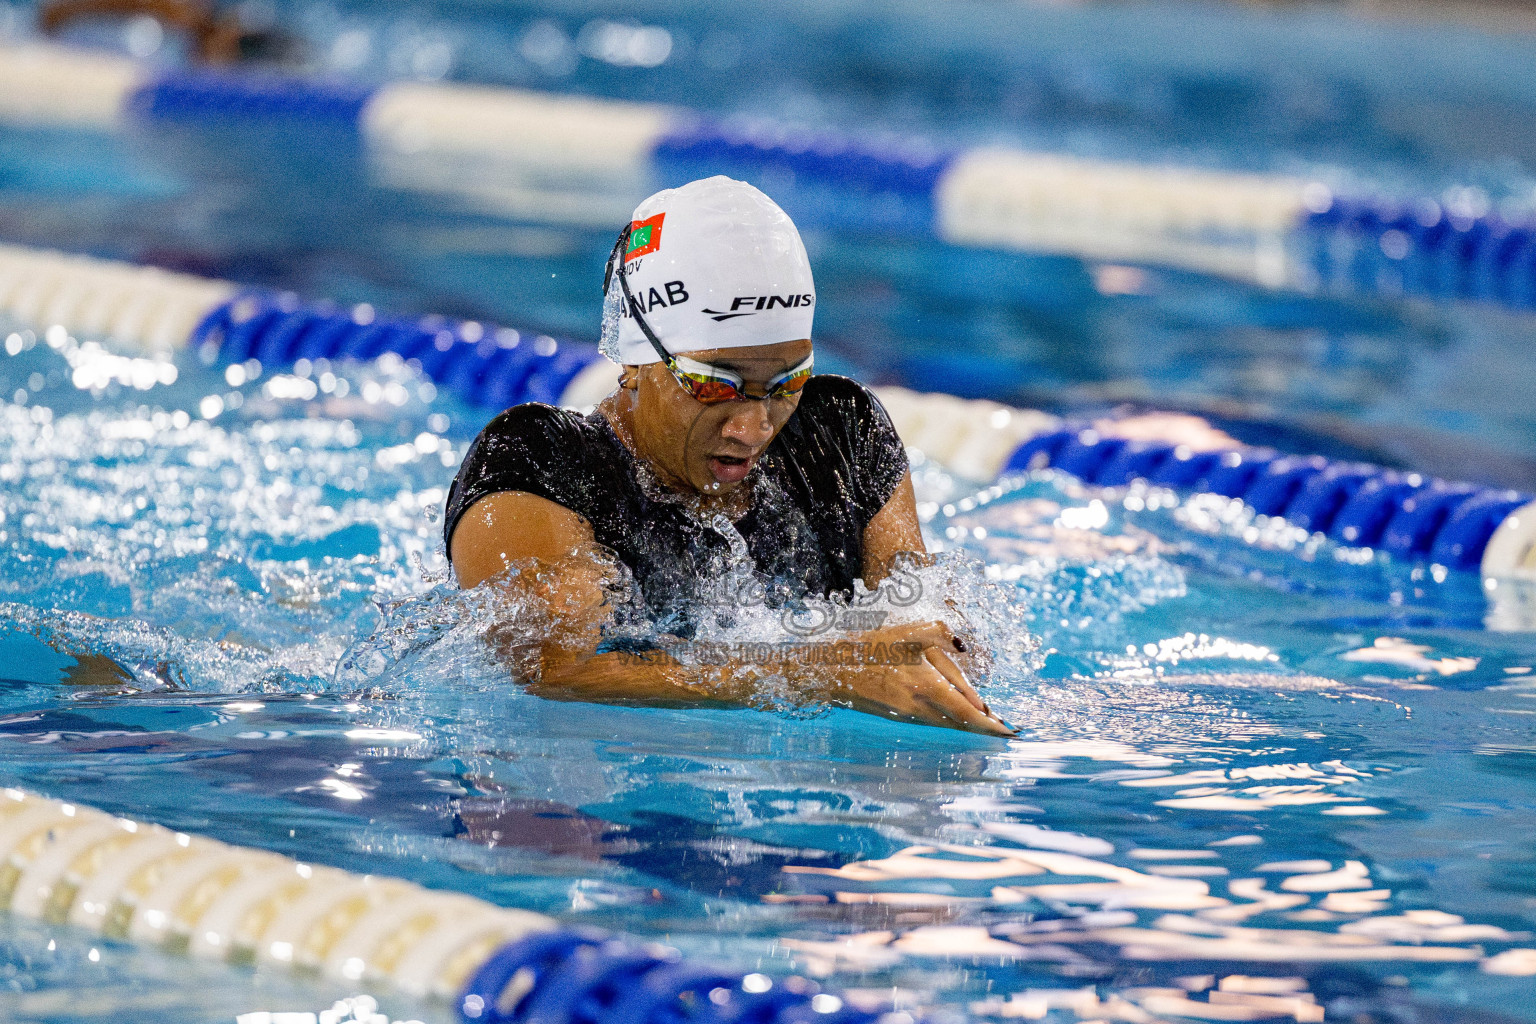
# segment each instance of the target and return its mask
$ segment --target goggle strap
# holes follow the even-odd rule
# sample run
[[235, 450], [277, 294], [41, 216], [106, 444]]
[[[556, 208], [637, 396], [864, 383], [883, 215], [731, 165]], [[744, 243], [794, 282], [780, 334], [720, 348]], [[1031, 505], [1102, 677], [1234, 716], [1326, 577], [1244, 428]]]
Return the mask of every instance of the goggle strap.
[[670, 365], [673, 361], [672, 355], [663, 347], [658, 338], [644, 318], [632, 296], [631, 290], [628, 284], [624, 255], [633, 225], [627, 223], [617, 241], [605, 272], [604, 291], [606, 295], [613, 273], [616, 271], [628, 311], [635, 319], [642, 332], [664, 363]]

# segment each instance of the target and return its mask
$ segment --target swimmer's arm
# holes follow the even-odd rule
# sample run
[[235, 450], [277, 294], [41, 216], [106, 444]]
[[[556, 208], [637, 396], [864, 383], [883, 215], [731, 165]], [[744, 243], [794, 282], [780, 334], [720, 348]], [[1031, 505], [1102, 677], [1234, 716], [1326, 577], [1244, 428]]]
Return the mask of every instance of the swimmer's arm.
[[[923, 656], [933, 671], [893, 673], [876, 665], [850, 671], [842, 683], [856, 698], [851, 705], [876, 714], [891, 714], [895, 708], [899, 717], [909, 717], [958, 728], [1004, 735], [1013, 732], [979, 696], [966, 678], [966, 669], [977, 669], [976, 654], [986, 655], [974, 636], [959, 640], [945, 623], [915, 623], [887, 627], [862, 635], [866, 642], [878, 640], [917, 642], [923, 645]], [[863, 580], [872, 591], [891, 574], [899, 555], [916, 554], [919, 564], [927, 564], [928, 558], [921, 532], [910, 471], [881, 509], [869, 522], [863, 534]], [[952, 600], [949, 604], [961, 622], [966, 616]]]
[[906, 552], [925, 554], [926, 549], [921, 533], [910, 472], [907, 472], [886, 503], [867, 524], [862, 537], [863, 547], [862, 571], [865, 585], [872, 590], [889, 575], [897, 555]]
[[[526, 492], [497, 492], [480, 499], [465, 512], [454, 530], [449, 555], [460, 585], [467, 589], [487, 584], [505, 589], [511, 597], [532, 597], [549, 608], [553, 620], [533, 651], [511, 624], [491, 635], [501, 655], [527, 678], [530, 692], [553, 699], [658, 703], [745, 703], [750, 688], [743, 682], [689, 678], [684, 669], [662, 656], [621, 652], [593, 653], [602, 640], [602, 627], [611, 617], [603, 587], [605, 567], [593, 556], [594, 533], [585, 518], [559, 504]], [[547, 571], [506, 575], [512, 565], [539, 565]]]
[[[778, 675], [788, 666], [681, 666], [663, 652], [594, 654], [609, 615], [602, 586], [602, 568], [587, 551], [595, 539], [589, 524], [577, 514], [553, 502], [522, 492], [503, 492], [479, 499], [457, 524], [450, 546], [451, 561], [462, 586], [473, 587], [487, 582], [530, 593], [549, 605], [555, 619], [535, 652], [528, 689], [545, 698], [583, 701], [681, 705], [749, 705], [757, 694], [759, 675]], [[1006, 736], [1011, 730], [988, 711], [945, 650], [960, 649], [942, 622], [889, 627], [861, 636], [867, 643], [910, 643], [922, 651], [918, 658], [823, 672], [804, 680], [807, 694], [884, 716]], [[922, 548], [909, 479], [887, 505], [889, 510], [905, 490], [907, 516], [903, 520], [898, 503], [891, 524], [910, 523], [910, 530], [892, 529], [882, 535], [890, 553]], [[509, 566], [539, 560], [556, 571], [503, 577]], [[515, 639], [505, 641], [502, 653], [515, 664], [519, 659]]]
[[510, 491], [493, 493], [476, 501], [465, 511], [453, 532], [450, 547], [450, 560], [461, 588], [472, 589], [505, 572], [512, 564], [534, 559], [549, 562], [561, 561], [574, 548], [593, 544], [595, 540], [590, 524], [580, 515], [555, 502], [525, 492]]

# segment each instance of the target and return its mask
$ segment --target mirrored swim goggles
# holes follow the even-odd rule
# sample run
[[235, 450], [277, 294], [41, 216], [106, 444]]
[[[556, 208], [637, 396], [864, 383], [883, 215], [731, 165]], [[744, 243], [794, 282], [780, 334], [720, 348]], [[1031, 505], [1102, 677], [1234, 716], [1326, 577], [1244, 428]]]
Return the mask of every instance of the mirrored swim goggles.
[[603, 288], [607, 296], [613, 277], [617, 276], [627, 308], [642, 332], [679, 385], [701, 404], [711, 405], [729, 401], [744, 400], [786, 399], [796, 397], [813, 374], [814, 354], [768, 382], [762, 395], [747, 394], [742, 376], [726, 369], [668, 353], [644, 317], [632, 296], [624, 264], [630, 245], [632, 223], [622, 230], [606, 264]]

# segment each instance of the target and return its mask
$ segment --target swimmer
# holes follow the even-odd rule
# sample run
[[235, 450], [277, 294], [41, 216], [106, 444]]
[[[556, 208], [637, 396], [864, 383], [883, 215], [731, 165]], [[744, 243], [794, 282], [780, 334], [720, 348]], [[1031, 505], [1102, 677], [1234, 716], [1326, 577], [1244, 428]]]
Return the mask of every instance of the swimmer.
[[[623, 366], [618, 387], [587, 416], [541, 404], [517, 405], [494, 418], [471, 446], [448, 497], [444, 536], [459, 584], [534, 588], [552, 611], [549, 629], [532, 644], [530, 689], [557, 699], [664, 704], [748, 703], [755, 672], [791, 674], [813, 699], [907, 721], [1006, 736], [1013, 731], [983, 703], [965, 675], [975, 650], [942, 621], [890, 626], [852, 635], [864, 651], [902, 651], [907, 655], [816, 667], [816, 672], [746, 665], [685, 666], [666, 656], [638, 657], [607, 642], [613, 614], [597, 549], [606, 549], [627, 567], [654, 622], [676, 637], [690, 637], [701, 602], [690, 603], [744, 545], [758, 577], [803, 598], [852, 593], [857, 578], [873, 590], [905, 558], [925, 554], [904, 447], [872, 392], [845, 376], [813, 375], [812, 324], [816, 295], [806, 250], [792, 221], [771, 199], [750, 185], [717, 176], [656, 194], [639, 205], [610, 258], [604, 289], [615, 315], [605, 318], [604, 350]], [[551, 570], [529, 574], [508, 569], [531, 564]]]
[[166, 28], [180, 29], [187, 36], [193, 59], [204, 64], [232, 64], [255, 59], [296, 59], [298, 46], [295, 38], [279, 31], [252, 29], [244, 26], [237, 10], [219, 12], [209, 0], [47, 0], [39, 9], [39, 26], [45, 34], [56, 35], [74, 23], [106, 18], [150, 17]]

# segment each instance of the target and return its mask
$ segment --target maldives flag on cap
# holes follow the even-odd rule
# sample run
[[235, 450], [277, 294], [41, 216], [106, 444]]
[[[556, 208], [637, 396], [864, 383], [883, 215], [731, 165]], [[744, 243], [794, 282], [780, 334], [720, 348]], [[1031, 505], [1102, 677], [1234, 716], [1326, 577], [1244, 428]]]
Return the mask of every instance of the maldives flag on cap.
[[655, 252], [659, 249], [665, 213], [660, 213], [645, 220], [632, 222], [629, 243], [624, 262]]

